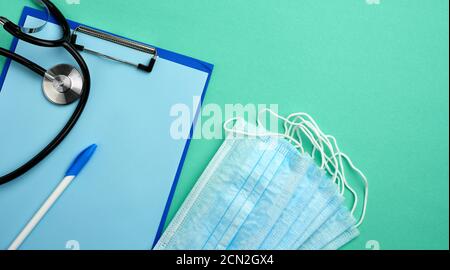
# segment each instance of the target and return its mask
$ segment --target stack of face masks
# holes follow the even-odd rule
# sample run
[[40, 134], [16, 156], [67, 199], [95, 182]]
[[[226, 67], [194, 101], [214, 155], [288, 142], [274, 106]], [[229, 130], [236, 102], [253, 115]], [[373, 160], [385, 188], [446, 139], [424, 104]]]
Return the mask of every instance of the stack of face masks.
[[[315, 137], [317, 145], [313, 151], [319, 150], [322, 154], [322, 166], [318, 166], [312, 156], [297, 147], [302, 144], [294, 136], [288, 135], [301, 131], [300, 126], [287, 118], [291, 126], [285, 126], [287, 131], [282, 137], [260, 130], [254, 134], [242, 129], [243, 125], [241, 121], [232, 129], [226, 129], [231, 132], [203, 173], [155, 247], [155, 249], [282, 249], [337, 249], [359, 235], [357, 227], [363, 219], [364, 211], [359, 223], [355, 221], [352, 214], [343, 204], [344, 199], [341, 187], [348, 187], [343, 170], [339, 166], [340, 153], [326, 152], [319, 146], [327, 143], [323, 139], [317, 144], [319, 136]], [[238, 134], [255, 136], [234, 136]]]

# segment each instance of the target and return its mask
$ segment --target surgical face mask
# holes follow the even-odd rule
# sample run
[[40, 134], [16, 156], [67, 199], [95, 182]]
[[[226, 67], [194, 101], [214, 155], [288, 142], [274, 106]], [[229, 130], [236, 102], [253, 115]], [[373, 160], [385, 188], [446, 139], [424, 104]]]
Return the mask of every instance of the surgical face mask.
[[310, 249], [337, 248], [351, 240], [356, 234], [347, 234], [345, 238], [339, 237], [351, 227], [357, 230], [353, 219], [341, 219], [352, 215], [342, 204], [344, 200], [338, 186], [333, 179], [327, 175], [326, 170], [318, 166], [311, 155], [299, 152], [288, 140], [270, 135], [264, 135], [265, 131], [257, 131], [263, 136], [245, 137], [230, 136], [244, 126], [241, 121], [222, 145], [203, 173], [157, 244], [154, 249], [291, 249], [306, 248]]
[[290, 227], [285, 235], [274, 249], [297, 249], [312, 235], [316, 233], [319, 228], [324, 223], [333, 215], [342, 204], [343, 200], [342, 196], [337, 193], [337, 189], [328, 177], [326, 180], [327, 186], [317, 191], [314, 197], [307, 206], [306, 210], [302, 211], [294, 223]]
[[[346, 231], [351, 228], [354, 228], [355, 220], [349, 212], [345, 207], [341, 205], [335, 213], [328, 219], [320, 225], [310, 237], [299, 245], [295, 245], [298, 249], [303, 250], [307, 250], [322, 249], [329, 243]], [[354, 238], [348, 238], [345, 240], [349, 241]]]
[[347, 230], [331, 241], [325, 245], [322, 249], [325, 250], [335, 250], [349, 242], [353, 239], [359, 236], [360, 233], [357, 227], [352, 227], [351, 228]]

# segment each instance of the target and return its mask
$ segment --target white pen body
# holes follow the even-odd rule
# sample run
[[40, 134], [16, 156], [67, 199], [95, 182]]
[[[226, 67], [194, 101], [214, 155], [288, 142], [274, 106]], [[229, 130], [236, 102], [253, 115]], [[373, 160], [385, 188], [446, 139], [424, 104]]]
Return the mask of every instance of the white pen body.
[[9, 247], [8, 250], [14, 250], [18, 249], [23, 242], [39, 222], [45, 215], [55, 202], [69, 185], [75, 176], [71, 175], [65, 177], [58, 185], [56, 188], [47, 199], [40, 208], [34, 215], [24, 228]]

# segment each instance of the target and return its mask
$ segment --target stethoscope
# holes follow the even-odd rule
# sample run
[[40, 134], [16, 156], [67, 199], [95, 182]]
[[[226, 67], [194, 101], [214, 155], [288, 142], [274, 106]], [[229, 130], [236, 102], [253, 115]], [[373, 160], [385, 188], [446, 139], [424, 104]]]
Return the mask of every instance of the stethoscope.
[[88, 100], [91, 82], [90, 79], [90, 73], [86, 63], [76, 48], [71, 42], [71, 31], [68, 22], [57, 7], [53, 3], [48, 0], [35, 0], [46, 8], [47, 14], [51, 14], [56, 20], [62, 29], [62, 36], [56, 40], [47, 40], [34, 37], [28, 34], [41, 30], [42, 26], [35, 28], [28, 28], [20, 27], [7, 19], [0, 16], [0, 24], [5, 30], [18, 39], [28, 42], [34, 45], [45, 47], [63, 47], [76, 61], [81, 71], [72, 66], [67, 64], [59, 64], [49, 70], [46, 70], [37, 64], [15, 53], [0, 47], [0, 55], [4, 56], [14, 61], [23, 65], [43, 77], [43, 82], [42, 86], [45, 97], [51, 102], [56, 104], [63, 105], [70, 104], [80, 99], [72, 115], [65, 125], [52, 141], [31, 159], [16, 169], [7, 174], [0, 177], [0, 185], [10, 182], [28, 171], [44, 159], [63, 141], [73, 128], [82, 114]]

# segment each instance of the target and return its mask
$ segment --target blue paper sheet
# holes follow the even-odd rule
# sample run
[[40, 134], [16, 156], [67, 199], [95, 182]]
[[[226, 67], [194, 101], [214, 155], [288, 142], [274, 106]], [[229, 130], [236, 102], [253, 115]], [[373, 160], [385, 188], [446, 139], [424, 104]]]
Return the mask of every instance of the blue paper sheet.
[[[22, 245], [22, 249], [65, 249], [76, 243], [82, 249], [149, 249], [160, 235], [190, 140], [174, 140], [169, 131], [173, 119], [170, 115], [170, 109], [174, 104], [181, 103], [190, 106], [192, 111], [196, 112], [200, 104], [193, 104], [193, 97], [199, 96], [202, 101], [213, 68], [210, 64], [161, 49], [159, 49], [159, 57], [152, 74], [145, 73], [123, 64], [117, 63], [87, 54], [82, 54], [90, 68], [92, 79], [91, 95], [85, 111], [73, 131], [51, 155], [29, 172], [20, 178], [0, 187], [0, 248], [6, 249], [60, 181], [73, 158], [85, 147], [95, 142], [100, 146], [88, 165], [69, 187]], [[42, 78], [17, 63], [8, 61], [0, 79], [0, 175], [8, 172], [30, 158], [49, 142], [65, 123], [75, 108], [75, 104], [68, 106], [50, 105], [41, 92]], [[38, 47], [15, 39], [11, 49], [47, 68], [62, 63], [75, 63], [63, 49]], [[79, 42], [87, 47], [109, 53], [128, 60], [143, 62], [150, 60], [148, 55], [94, 38], [80, 35]], [[26, 7], [20, 22], [26, 24], [43, 17], [42, 12]], [[36, 33], [41, 37], [55, 37], [59, 32], [57, 24], [49, 23], [43, 32]], [[70, 21], [72, 29], [79, 24]]]

